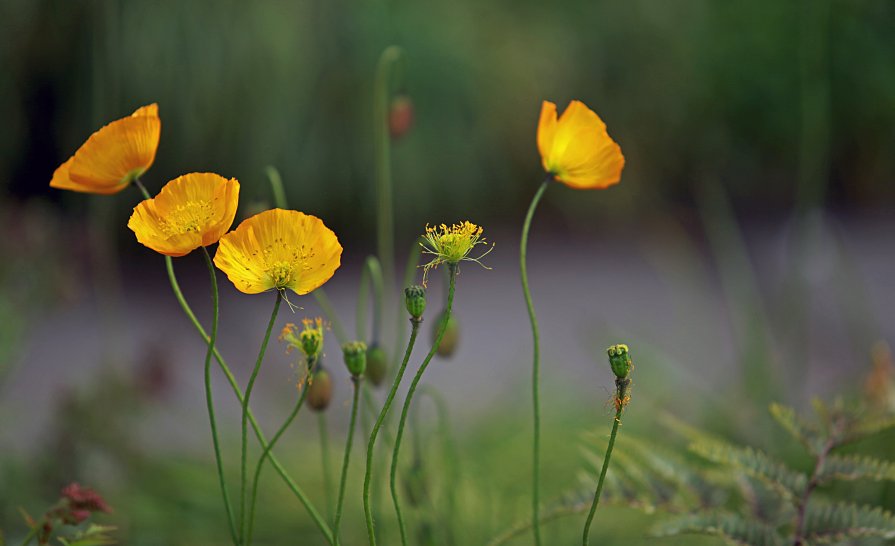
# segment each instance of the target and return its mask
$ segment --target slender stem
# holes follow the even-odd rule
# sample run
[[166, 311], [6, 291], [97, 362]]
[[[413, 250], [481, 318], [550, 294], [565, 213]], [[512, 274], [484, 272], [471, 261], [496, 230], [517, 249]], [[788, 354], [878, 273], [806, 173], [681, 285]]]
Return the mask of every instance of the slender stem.
[[151, 197], [147, 189], [139, 177], [134, 178], [134, 183], [145, 199], [150, 199]]
[[821, 450], [818, 454], [815, 467], [809, 480], [798, 502], [795, 529], [794, 546], [801, 546], [804, 544], [805, 524], [805, 518], [808, 502], [812, 493], [820, 483], [819, 475], [822, 470], [830, 451], [835, 447], [836, 443], [834, 437], [826, 442]]
[[[328, 524], [310, 501], [305, 493], [291, 477], [273, 453], [269, 453], [269, 457], [272, 465], [290, 490], [302, 504], [329, 544], [333, 544], [332, 533]], [[173, 260], [166, 255], [165, 261], [169, 282], [176, 299], [187, 317], [196, 330], [207, 344], [209, 337], [186, 300], [181, 290], [173, 268]], [[214, 347], [213, 354], [240, 404], [244, 401], [244, 395], [235, 377], [224, 359], [218, 350]], [[250, 408], [248, 413], [249, 421], [261, 447], [266, 448], [268, 444], [258, 422]]]
[[[257, 463], [252, 482], [252, 489], [249, 514], [247, 539], [244, 544], [251, 544], [253, 535], [255, 512], [260, 476], [263, 468], [263, 464], [269, 455], [274, 446], [296, 418], [307, 396], [309, 388], [307, 384], [304, 385], [292, 411], [264, 449], [262, 454]], [[316, 359], [308, 358], [308, 378], [312, 377]]]
[[384, 284], [381, 266], [379, 260], [374, 256], [368, 256], [363, 266], [358, 296], [356, 324], [357, 339], [367, 339], [366, 334], [367, 300], [371, 287], [373, 294], [373, 314], [371, 339], [374, 344], [380, 340], [384, 291]]
[[621, 420], [627, 388], [630, 383], [630, 379], [616, 379], [617, 391], [617, 395], [616, 404], [617, 408], [609, 440], [597, 486], [592, 504], [584, 527], [583, 536], [583, 545], [587, 546], [589, 542], [589, 532], [600, 498], [609, 465], [612, 452]]
[[361, 389], [361, 385], [362, 377], [352, 377], [352, 381], [354, 386], [350, 422], [341, 471], [338, 498], [336, 506], [336, 513], [333, 526], [334, 537], [336, 545], [340, 545], [340, 524], [347, 480], [347, 473], [349, 464], [358, 408], [359, 396]]
[[267, 347], [283, 296], [282, 292], [277, 291], [275, 303], [256, 361], [247, 385], [242, 403], [241, 444], [241, 481], [240, 504], [241, 508], [240, 517], [240, 534], [241, 538], [246, 538], [247, 512], [247, 447], [248, 443], [247, 432], [247, 426], [249, 402]]
[[324, 493], [327, 512], [332, 519], [333, 502], [332, 504], [332, 484], [330, 463], [329, 440], [328, 430], [325, 410], [318, 412], [318, 428], [320, 440], [322, 473]]
[[451, 433], [451, 426], [448, 409], [445, 399], [437, 389], [430, 385], [422, 385], [419, 389], [419, 395], [428, 395], [433, 401], [436, 411], [438, 422], [438, 433], [441, 437], [442, 445], [442, 457], [445, 468], [445, 478], [451, 486], [444, 489], [447, 497], [443, 520], [447, 537], [447, 544], [454, 544], [454, 534], [456, 498], [457, 489], [460, 479], [459, 461], [461, 460]]
[[414, 346], [422, 319], [417, 320], [411, 319], [412, 328], [410, 338], [403, 359], [396, 376], [387, 396], [386, 401], [379, 414], [375, 423], [367, 445], [366, 465], [363, 496], [365, 515], [369, 541], [371, 546], [375, 546], [376, 542], [371, 504], [370, 490], [374, 452], [374, 448], [378, 433], [392, 404], [398, 388], [402, 380], [411, 354]]
[[390, 103], [390, 84], [392, 68], [402, 57], [402, 49], [396, 46], [389, 46], [382, 52], [377, 65], [374, 80], [374, 120], [375, 124], [374, 143], [374, 150], [377, 196], [377, 244], [379, 257], [385, 273], [385, 278], [394, 279], [394, 228], [391, 162], [391, 143], [388, 124], [388, 115]]
[[37, 535], [39, 531], [40, 527], [39, 525], [35, 525], [24, 538], [20, 546], [26, 546], [32, 542], [32, 541]]
[[[545, 523], [565, 517], [582, 513], [586, 510], [586, 505], [582, 504], [576, 504], [572, 506], [561, 506], [553, 509], [541, 516], [540, 522]], [[487, 543], [487, 546], [499, 546], [524, 533], [530, 529], [533, 525], [531, 521], [524, 521], [502, 533]]]
[[332, 325], [336, 337], [340, 345], [346, 343], [348, 340], [347, 332], [336, 314], [335, 310], [328, 296], [323, 288], [318, 288], [312, 293], [324, 314]]
[[288, 207], [287, 200], [282, 179], [278, 170], [273, 166], [267, 166], [266, 171], [271, 187], [271, 189], [275, 206], [282, 209], [287, 209]]
[[549, 177], [542, 184], [533, 198], [525, 218], [522, 230], [520, 246], [520, 270], [523, 291], [530, 320], [533, 339], [532, 398], [533, 402], [533, 466], [532, 527], [536, 546], [541, 544], [539, 519], [540, 447], [540, 373], [539, 350], [539, 333], [538, 324], [530, 292], [526, 262], [528, 238], [531, 223], [536, 208], [551, 180]]
[[212, 295], [213, 312], [211, 334], [208, 341], [208, 348], [206, 352], [204, 363], [204, 380], [207, 406], [218, 478], [232, 540], [235, 545], [239, 544], [234, 515], [227, 488], [223, 468], [222, 458], [213, 400], [211, 377], [211, 359], [216, 342], [219, 319], [219, 297], [215, 271], [211, 258], [206, 247], [202, 247], [202, 254], [209, 271]]
[[435, 354], [445, 333], [451, 313], [455, 291], [457, 264], [449, 264], [450, 274], [449, 290], [448, 297], [444, 313], [444, 317], [433, 345], [417, 372], [411, 384], [405, 399], [397, 431], [392, 457], [390, 473], [390, 488], [397, 516], [403, 545], [407, 546], [406, 530], [399, 502], [396, 481], [398, 459], [406, 421], [412, 399], [421, 378]]

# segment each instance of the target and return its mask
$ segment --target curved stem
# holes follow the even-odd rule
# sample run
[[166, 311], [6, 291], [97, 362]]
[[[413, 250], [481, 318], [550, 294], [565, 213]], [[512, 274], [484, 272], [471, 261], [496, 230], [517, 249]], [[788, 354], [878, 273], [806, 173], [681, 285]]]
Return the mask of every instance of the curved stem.
[[374, 256], [368, 256], [363, 266], [358, 296], [356, 323], [357, 339], [366, 339], [366, 327], [367, 301], [370, 287], [373, 293], [373, 310], [371, 339], [373, 343], [377, 343], [380, 338], [384, 292], [384, 284], [381, 265], [378, 259]]
[[363, 499], [369, 541], [371, 546], [375, 546], [376, 542], [371, 504], [371, 498], [370, 490], [375, 443], [380, 429], [389, 411], [400, 383], [403, 378], [410, 356], [412, 352], [422, 319], [417, 320], [411, 319], [412, 328], [410, 338], [403, 359], [396, 376], [387, 396], [386, 401], [378, 416], [369, 439], [367, 448], [365, 478], [364, 482]]
[[520, 246], [520, 269], [523, 291], [530, 320], [533, 339], [532, 398], [533, 402], [533, 422], [534, 426], [533, 441], [533, 466], [532, 527], [536, 546], [541, 545], [539, 520], [540, 444], [540, 404], [539, 400], [540, 390], [539, 333], [537, 320], [530, 292], [527, 272], [526, 261], [528, 238], [531, 222], [536, 208], [551, 180], [549, 177], [542, 184], [535, 195], [527, 212], [523, 225]]
[[209, 271], [212, 295], [213, 312], [211, 334], [208, 340], [208, 348], [206, 352], [204, 363], [204, 377], [206, 400], [218, 478], [232, 540], [235, 545], [239, 544], [233, 511], [228, 492], [224, 475], [221, 451], [214, 407], [211, 380], [211, 359], [214, 349], [217, 336], [219, 317], [219, 297], [214, 266], [206, 247], [202, 247], [202, 254]]
[[35, 525], [24, 538], [20, 546], [26, 546], [31, 543], [33, 539], [37, 536], [40, 529], [40, 525]]
[[[264, 463], [275, 445], [297, 416], [304, 403], [309, 389], [307, 383], [303, 388], [292, 411], [264, 449], [261, 456], [257, 462], [252, 482], [252, 489], [249, 513], [247, 538], [244, 544], [251, 544], [253, 535], [256, 502], [259, 482]], [[316, 359], [309, 359], [308, 366], [308, 378], [312, 377]]]
[[[326, 521], [319, 513], [303, 491], [291, 477], [273, 453], [269, 453], [269, 457], [272, 465], [290, 490], [302, 504], [329, 544], [333, 544], [332, 533]], [[182, 310], [196, 330], [207, 344], [209, 337], [186, 300], [181, 290], [173, 268], [173, 261], [171, 257], [165, 255], [165, 261], [169, 282], [176, 299], [180, 305]], [[217, 348], [213, 348], [213, 354], [240, 404], [244, 401], [244, 396], [235, 377]], [[249, 420], [258, 441], [262, 448], [266, 448], [268, 444], [258, 422], [250, 408], [248, 414]]]
[[335, 310], [328, 296], [323, 288], [318, 288], [312, 293], [323, 312], [326, 317], [332, 325], [334, 333], [340, 345], [348, 342], [348, 337], [347, 332], [336, 314]]
[[333, 507], [332, 500], [332, 486], [330, 466], [329, 437], [325, 411], [318, 411], [318, 425], [319, 439], [321, 451], [321, 460], [323, 487], [327, 513], [328, 513], [331, 519]]
[[593, 501], [584, 527], [583, 536], [583, 546], [588, 546], [589, 542], [589, 532], [600, 498], [614, 445], [621, 420], [621, 416], [624, 408], [626, 391], [629, 384], [630, 380], [626, 379], [616, 379], [617, 388], [616, 403], [617, 408], [609, 440]]
[[421, 378], [435, 354], [445, 333], [451, 313], [455, 291], [457, 264], [449, 264], [449, 293], [444, 313], [444, 317], [433, 345], [417, 372], [411, 384], [406, 396], [398, 426], [392, 457], [390, 473], [390, 488], [397, 517], [403, 546], [407, 546], [406, 530], [399, 502], [396, 481], [398, 459], [406, 421], [412, 399]]
[[347, 476], [356, 421], [362, 377], [352, 377], [354, 386], [350, 422], [341, 471], [338, 497], [334, 522], [333, 527], [334, 538], [336, 545], [340, 544], [339, 536], [340, 528]]
[[241, 444], [241, 481], [240, 504], [241, 508], [240, 519], [240, 536], [245, 538], [247, 521], [246, 512], [247, 493], [246, 489], [247, 481], [247, 426], [249, 402], [267, 347], [283, 296], [282, 292], [278, 291], [272, 313], [253, 369], [247, 385], [242, 403]]

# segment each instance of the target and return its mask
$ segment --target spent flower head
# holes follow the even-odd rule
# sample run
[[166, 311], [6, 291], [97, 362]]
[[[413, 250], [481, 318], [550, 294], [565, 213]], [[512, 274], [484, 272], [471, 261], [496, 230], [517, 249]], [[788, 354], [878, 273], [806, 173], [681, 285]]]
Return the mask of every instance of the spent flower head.
[[429, 254], [433, 256], [430, 262], [424, 265], [423, 285], [425, 287], [428, 271], [446, 262], [449, 266], [455, 266], [462, 261], [471, 261], [477, 263], [486, 269], [490, 269], [479, 261], [493, 250], [493, 243], [487, 250], [477, 257], [469, 257], [475, 246], [488, 244], [482, 236], [483, 228], [467, 221], [458, 224], [434, 226], [427, 225], [423, 240], [420, 244], [425, 254]]
[[322, 318], [318, 317], [313, 319], [308, 318], [302, 319], [302, 328], [296, 336], [296, 325], [291, 323], [286, 324], [282, 330], [279, 339], [287, 344], [287, 354], [294, 348], [298, 348], [306, 357], [310, 359], [319, 357], [322, 351], [324, 335], [325, 324]]

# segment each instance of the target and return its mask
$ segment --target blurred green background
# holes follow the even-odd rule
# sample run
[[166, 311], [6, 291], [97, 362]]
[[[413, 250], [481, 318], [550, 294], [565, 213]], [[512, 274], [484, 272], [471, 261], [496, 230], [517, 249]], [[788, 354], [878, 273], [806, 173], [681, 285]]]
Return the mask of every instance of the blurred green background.
[[591, 220], [595, 210], [608, 219], [691, 202], [694, 186], [706, 180], [723, 185], [745, 210], [783, 210], [798, 202], [826, 202], [839, 207], [876, 207], [893, 202], [895, 165], [895, 32], [895, 6], [889, 0], [714, 2], [709, 0], [545, 3], [534, 1], [277, 1], [239, 2], [5, 0], [0, 10], [5, 31], [0, 53], [5, 75], [0, 82], [0, 187], [10, 200], [41, 196], [77, 209], [85, 200], [48, 189], [52, 170], [71, 155], [93, 130], [149, 102], [159, 102], [164, 129], [156, 163], [145, 178], [152, 188], [185, 172], [211, 170], [243, 181], [243, 202], [268, 198], [263, 168], [272, 163], [281, 169], [293, 204], [329, 218], [343, 232], [363, 237], [373, 215], [372, 81], [376, 60], [385, 46], [396, 43], [405, 49], [405, 62], [392, 87], [412, 97], [416, 126], [394, 149], [399, 233], [434, 219], [472, 218], [486, 224], [519, 216], [541, 176], [534, 136], [541, 99], [550, 99], [562, 107], [575, 97], [601, 114], [627, 157], [624, 195], [564, 193], [556, 198], [568, 222]]
[[[265, 167], [278, 166], [292, 207], [323, 217], [345, 245], [344, 266], [328, 287], [343, 318], [352, 316], [358, 265], [375, 244], [373, 85], [376, 63], [385, 47], [398, 44], [405, 51], [390, 90], [413, 101], [413, 127], [392, 146], [398, 259], [425, 223], [469, 219], [486, 226], [486, 237], [499, 243], [489, 262], [496, 271], [465, 268], [458, 298], [464, 338], [456, 360], [430, 373], [454, 413], [462, 479], [450, 483], [437, 434], [423, 432], [422, 449], [432, 457], [433, 492], [455, 491], [463, 506], [453, 523], [476, 545], [528, 515], [530, 342], [520, 294], [515, 249], [523, 212], [543, 175], [534, 139], [541, 100], [582, 100], [600, 114], [628, 160], [621, 184], [605, 192], [551, 191], [538, 212], [529, 261], [545, 337], [545, 497], [551, 501], [579, 485], [582, 434], [609, 426], [603, 346], [625, 339], [636, 349], [637, 385], [623, 434], [664, 441], [669, 433], [653, 417], [666, 409], [734, 440], [768, 449], [803, 471], [811, 466], [802, 453], [768, 431], [767, 401], [780, 400], [804, 408], [811, 395], [858, 394], [872, 359], [872, 345], [894, 337], [892, 233], [895, 183], [895, 3], [889, 0], [660, 0], [539, 2], [530, 0], [346, 1], [4, 0], [0, 5], [0, 120], [0, 255], [0, 477], [0, 526], [13, 538], [22, 528], [18, 507], [38, 515], [67, 480], [80, 479], [102, 488], [118, 511], [108, 519], [128, 544], [216, 544], [227, 541], [212, 468], [198, 375], [203, 348], [179, 314], [156, 254], [136, 244], [125, 225], [137, 191], [102, 198], [49, 189], [51, 174], [93, 131], [151, 101], [159, 104], [163, 132], [156, 162], [143, 178], [151, 192], [186, 171], [212, 171], [241, 180], [240, 217], [272, 204]], [[225, 314], [223, 350], [240, 363], [250, 358], [269, 302], [236, 293], [221, 277]], [[284, 535], [318, 538], [298, 505], [268, 471], [265, 480], [262, 543], [281, 544]], [[278, 348], [259, 397], [261, 419], [270, 431], [295, 395], [287, 359]], [[601, 543], [648, 544], [643, 532], [655, 520], [625, 508], [607, 508], [593, 538]], [[314, 423], [303, 421], [282, 448], [298, 470], [318, 457]], [[195, 255], [177, 262], [188, 295], [207, 323], [206, 282]], [[346, 375], [338, 368], [339, 392], [333, 416], [336, 455], [344, 438]], [[865, 488], [861, 501], [895, 508], [892, 487]], [[545, 528], [562, 544], [578, 539], [578, 518]], [[359, 495], [349, 492], [349, 538], [361, 541]], [[317, 502], [323, 497], [319, 474], [295, 472]], [[218, 384], [224, 418], [234, 427], [234, 403]], [[890, 458], [891, 434], [869, 450]], [[413, 507], [414, 525], [432, 514]], [[686, 538], [669, 544], [718, 544]], [[351, 487], [360, 479], [356, 452]], [[389, 512], [382, 527], [395, 531]], [[422, 422], [435, 422], [430, 406]]]

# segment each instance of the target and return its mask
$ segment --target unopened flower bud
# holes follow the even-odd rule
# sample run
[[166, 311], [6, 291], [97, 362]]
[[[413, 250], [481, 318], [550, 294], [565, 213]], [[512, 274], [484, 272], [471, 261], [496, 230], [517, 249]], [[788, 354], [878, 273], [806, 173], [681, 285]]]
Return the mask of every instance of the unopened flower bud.
[[611, 369], [618, 379], [625, 379], [629, 374], [633, 366], [632, 360], [629, 354], [628, 346], [624, 344], [616, 344], [607, 349]]
[[343, 353], [344, 361], [349, 372], [356, 378], [363, 376], [366, 368], [366, 355], [367, 347], [365, 343], [360, 341], [353, 341], [343, 345]]
[[390, 105], [388, 120], [389, 130], [391, 138], [395, 140], [405, 135], [412, 128], [414, 117], [414, 111], [413, 104], [410, 98], [406, 95], [401, 94], [393, 98]]
[[421, 320], [421, 319], [426, 307], [426, 291], [424, 287], [420, 285], [414, 285], [409, 287], [405, 288], [405, 304], [408, 312], [414, 320]]
[[308, 387], [307, 402], [312, 409], [319, 412], [325, 410], [331, 402], [333, 391], [333, 385], [331, 377], [327, 370], [318, 364], [317, 369], [313, 374], [309, 382]]
[[366, 378], [372, 382], [376, 386], [380, 385], [384, 379], [388, 368], [386, 352], [378, 344], [374, 342], [367, 350], [366, 358], [367, 362], [366, 373]]
[[438, 355], [444, 357], [449, 357], [453, 355], [456, 349], [459, 339], [459, 323], [453, 314], [447, 317], [443, 311], [435, 322], [433, 329], [433, 338], [437, 337], [438, 333], [444, 324], [445, 329], [444, 334], [438, 346], [437, 351]]

